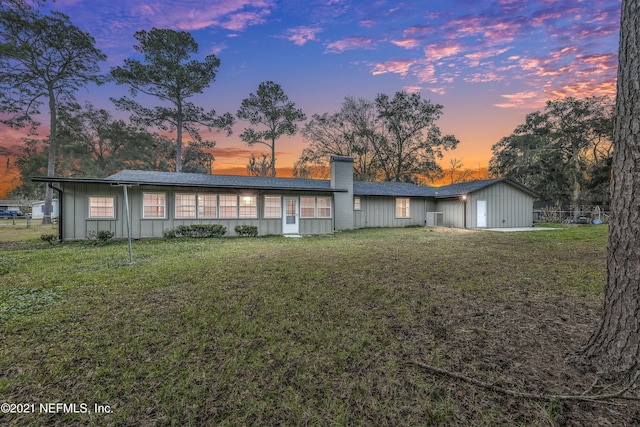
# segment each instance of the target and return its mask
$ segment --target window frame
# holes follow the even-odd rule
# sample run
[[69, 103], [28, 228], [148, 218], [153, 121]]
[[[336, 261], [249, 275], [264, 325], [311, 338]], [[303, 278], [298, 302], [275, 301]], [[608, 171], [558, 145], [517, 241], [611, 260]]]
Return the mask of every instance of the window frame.
[[[299, 199], [299, 214], [300, 218], [316, 218], [316, 197], [314, 196], [301, 196]], [[307, 204], [307, 205], [303, 204], [303, 200], [306, 200], [304, 199], [312, 200], [313, 202], [313, 206]], [[313, 214], [309, 216], [304, 214], [304, 210], [314, 209], [313, 210]]]
[[[264, 219], [282, 219], [282, 196], [278, 195], [264, 195]], [[266, 199], [277, 199], [277, 204], [270, 205]], [[268, 214], [270, 209], [277, 209], [277, 216], [272, 215]]]
[[[245, 194], [239, 196], [237, 213], [238, 218], [245, 219], [258, 219], [258, 212], [257, 195], [249, 195]], [[247, 198], [250, 204], [244, 204], [247, 202]]]
[[[107, 219], [112, 220], [116, 219], [116, 196], [88, 196], [87, 204], [88, 208], [87, 213], [87, 219], [95, 220], [98, 219]], [[91, 201], [93, 199], [111, 199], [112, 203], [111, 205], [112, 215], [110, 216], [92, 216], [92, 208], [101, 209], [110, 208], [107, 206], [92, 206]]]
[[[197, 193], [196, 201], [197, 205], [197, 219], [218, 219], [218, 209], [219, 205], [218, 200], [218, 194], [214, 193]], [[208, 204], [203, 204], [202, 201], [204, 197], [212, 198], [215, 203], [214, 205]], [[213, 209], [213, 216], [203, 214], [204, 209]]]
[[[175, 219], [198, 219], [198, 195], [195, 193], [183, 193], [179, 192], [174, 194], [174, 213]], [[183, 208], [186, 207], [193, 207], [193, 216], [189, 216], [179, 215], [178, 212], [179, 208]], [[185, 204], [181, 202], [181, 204], [178, 203], [178, 198], [183, 196], [193, 196], [193, 204]]]
[[[156, 220], [161, 219], [167, 219], [167, 213], [168, 215], [167, 206], [167, 192], [159, 192], [149, 191], [147, 192], [142, 192], [142, 219]], [[145, 200], [145, 196], [149, 194], [150, 195], [162, 195], [163, 201], [163, 205], [147, 205]], [[162, 206], [163, 212], [163, 216], [146, 216], [146, 206], [153, 207], [158, 207]]]
[[[238, 203], [238, 198], [237, 194], [218, 194], [218, 219], [238, 219], [239, 208]], [[226, 214], [226, 210], [233, 207], [234, 211], [234, 216], [227, 215], [223, 215], [223, 209]], [[223, 200], [232, 200], [236, 203], [233, 205], [223, 205]]]
[[[317, 196], [316, 199], [316, 218], [327, 219], [332, 217], [332, 198], [328, 196]], [[327, 200], [328, 202], [328, 206], [320, 206], [320, 200]], [[321, 215], [321, 210], [323, 211], [328, 210], [328, 215]]]
[[361, 207], [361, 197], [359, 196], [354, 196], [354, 209], [355, 211], [359, 211], [362, 210]]
[[[411, 218], [410, 205], [410, 198], [408, 197], [396, 197], [395, 200], [395, 218], [400, 219], [406, 219]], [[404, 206], [400, 206], [399, 203], [401, 201], [406, 201], [406, 204]], [[400, 215], [399, 212], [400, 210], [404, 211], [405, 215]]]

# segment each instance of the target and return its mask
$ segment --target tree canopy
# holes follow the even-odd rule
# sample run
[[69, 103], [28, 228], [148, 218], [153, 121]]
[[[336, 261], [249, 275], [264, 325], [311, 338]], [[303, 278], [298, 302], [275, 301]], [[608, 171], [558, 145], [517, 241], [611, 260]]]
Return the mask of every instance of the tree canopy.
[[[245, 128], [240, 138], [250, 146], [258, 143], [269, 147], [271, 154], [269, 171], [271, 176], [276, 177], [275, 161], [275, 144], [277, 139], [284, 135], [292, 136], [298, 131], [297, 122], [306, 120], [306, 116], [301, 110], [296, 108], [294, 102], [290, 101], [280, 85], [271, 81], [267, 81], [260, 84], [256, 93], [251, 93], [248, 98], [242, 100], [241, 106], [237, 112], [237, 118], [247, 120], [253, 127]], [[253, 170], [258, 171], [254, 166]], [[255, 167], [255, 157], [253, 163]]]
[[190, 58], [199, 52], [199, 47], [192, 35], [186, 32], [154, 28], [150, 31], [137, 31], [134, 36], [139, 43], [134, 48], [144, 55], [144, 62], [134, 59], [127, 59], [122, 67], [111, 68], [111, 76], [117, 83], [128, 85], [132, 96], [136, 97], [140, 93], [154, 97], [169, 105], [147, 108], [127, 96], [117, 99], [112, 99], [118, 109], [132, 111], [132, 123], [144, 126], [154, 126], [161, 130], [176, 131], [175, 170], [180, 173], [183, 168], [183, 130], [189, 134], [193, 141], [212, 147], [215, 142], [202, 140], [199, 127], [203, 126], [209, 130], [216, 128], [225, 129], [230, 135], [233, 118], [229, 113], [217, 116], [215, 110], [206, 111], [201, 107], [186, 100], [195, 95], [202, 93], [215, 79], [220, 60], [214, 55], [207, 55], [203, 62]]
[[[8, 2], [0, 5], [0, 113], [7, 115], [1, 122], [14, 127], [30, 126], [33, 133], [39, 124], [34, 117], [40, 113], [39, 108], [43, 103], [43, 99], [48, 100], [48, 111], [50, 116], [49, 131], [47, 176], [54, 176], [57, 144], [58, 110], [62, 105], [75, 103], [75, 91], [91, 82], [98, 80], [99, 63], [107, 58], [95, 45], [95, 39], [71, 23], [68, 16], [58, 12], [45, 15], [21, 2]], [[43, 223], [50, 223], [52, 192], [48, 188], [45, 198], [45, 208]]]
[[306, 176], [311, 169], [326, 165], [331, 155], [350, 156], [354, 158], [354, 176], [356, 180], [373, 181], [378, 180], [408, 182], [418, 182], [438, 176], [442, 170], [436, 160], [441, 159], [445, 151], [455, 149], [459, 141], [452, 135], [443, 136], [435, 123], [442, 113], [443, 106], [422, 99], [420, 95], [397, 92], [392, 99], [386, 94], [379, 94], [374, 101], [363, 99], [345, 98], [340, 111], [334, 114], [315, 115], [302, 131], [305, 138], [311, 145], [305, 149], [296, 165], [295, 171], [298, 176]]
[[538, 111], [527, 115], [524, 123], [518, 126], [511, 135], [503, 138], [492, 147], [493, 155], [490, 161], [490, 170], [494, 175], [512, 178], [539, 193], [542, 199], [560, 202], [568, 199], [576, 207], [582, 204], [607, 204], [606, 190], [608, 183], [607, 175], [610, 166], [613, 117], [611, 101], [607, 98], [597, 97], [579, 99], [571, 98], [548, 101], [544, 111]]

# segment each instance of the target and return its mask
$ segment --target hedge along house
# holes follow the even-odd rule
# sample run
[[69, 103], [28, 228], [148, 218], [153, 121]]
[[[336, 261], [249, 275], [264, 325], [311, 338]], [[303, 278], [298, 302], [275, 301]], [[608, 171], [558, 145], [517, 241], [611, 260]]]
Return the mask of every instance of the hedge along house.
[[353, 182], [353, 159], [345, 157], [331, 157], [331, 180], [235, 176], [125, 170], [103, 179], [36, 177], [33, 181], [47, 183], [57, 191], [60, 202], [60, 240], [82, 240], [101, 230], [109, 230], [118, 238], [127, 238], [127, 209], [130, 217], [131, 238], [161, 238], [165, 230], [181, 225], [202, 224], [220, 224], [226, 226], [228, 235], [234, 235], [235, 225], [257, 225], [259, 234], [311, 235], [332, 233], [337, 230], [371, 227], [400, 227], [416, 225], [440, 225], [452, 227], [523, 227], [532, 225], [533, 200], [535, 193], [506, 179], [485, 180], [438, 188], [397, 183]]

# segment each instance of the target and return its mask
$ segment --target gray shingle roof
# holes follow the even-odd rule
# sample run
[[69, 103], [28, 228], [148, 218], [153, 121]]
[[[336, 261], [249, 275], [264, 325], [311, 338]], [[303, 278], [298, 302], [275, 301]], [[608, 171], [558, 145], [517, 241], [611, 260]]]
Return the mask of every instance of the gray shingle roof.
[[394, 196], [417, 197], [433, 197], [435, 189], [434, 187], [420, 186], [413, 184], [389, 182], [361, 182], [355, 181], [353, 191], [355, 195], [380, 196]]
[[129, 170], [125, 170], [108, 177], [104, 180], [121, 183], [131, 183], [151, 185], [155, 184], [159, 185], [230, 188], [251, 188], [312, 191], [332, 191], [329, 180], [319, 180], [292, 178], [259, 177], [247, 176], [213, 175], [190, 173], [160, 172]]
[[[31, 180], [38, 182], [65, 182], [110, 183], [149, 185], [221, 188], [264, 189], [295, 191], [340, 192], [346, 190], [336, 190], [332, 188], [329, 180], [240, 176], [196, 174], [192, 173], [159, 172], [147, 171], [125, 170], [103, 179], [63, 178], [54, 178], [36, 177]], [[388, 182], [365, 182], [353, 181], [353, 194], [359, 196], [419, 197], [449, 198], [471, 193], [501, 182], [505, 182], [536, 197], [535, 192], [507, 178], [497, 178], [492, 179], [472, 181], [440, 187], [420, 186], [415, 184]]]

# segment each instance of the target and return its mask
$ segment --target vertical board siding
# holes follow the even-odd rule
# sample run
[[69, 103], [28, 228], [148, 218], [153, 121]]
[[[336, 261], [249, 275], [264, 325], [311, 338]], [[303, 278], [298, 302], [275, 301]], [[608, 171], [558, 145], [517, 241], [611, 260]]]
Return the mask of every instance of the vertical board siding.
[[438, 200], [435, 211], [443, 213], [443, 226], [453, 228], [463, 228], [465, 224], [464, 219], [464, 202], [458, 198], [453, 199], [446, 199]]
[[[129, 207], [131, 218], [131, 233], [133, 238], [152, 238], [163, 237], [163, 232], [181, 225], [202, 224], [221, 224], [227, 228], [227, 235], [233, 236], [235, 225], [257, 225], [259, 235], [282, 234], [282, 218], [264, 219], [264, 194], [299, 197], [301, 193], [292, 192], [264, 191], [253, 192], [257, 197], [258, 218], [208, 219], [175, 219], [175, 193], [243, 194], [241, 190], [235, 191], [208, 190], [182, 187], [138, 187], [129, 187]], [[62, 187], [63, 193], [63, 240], [83, 240], [87, 238], [87, 233], [108, 230], [115, 233], [115, 238], [127, 238], [123, 189], [106, 184], [86, 183], [64, 183]], [[443, 226], [461, 228], [465, 226], [464, 203], [460, 198], [434, 199], [419, 197], [410, 197], [410, 218], [395, 218], [395, 197], [385, 196], [360, 196], [361, 210], [352, 210], [353, 202], [344, 210], [348, 216], [353, 214], [354, 228], [425, 226], [427, 212], [443, 212]], [[470, 194], [466, 203], [466, 227], [477, 228], [477, 200], [487, 200], [487, 228], [516, 227], [528, 227], [533, 225], [533, 196], [511, 184], [500, 182]], [[142, 192], [162, 192], [166, 194], [167, 219], [142, 219]], [[115, 220], [88, 219], [88, 200], [90, 196], [115, 196]], [[332, 197], [332, 218], [300, 218], [300, 234], [329, 234], [333, 232], [338, 209]], [[309, 196], [326, 196], [326, 193], [304, 193]]]
[[[150, 187], [132, 187], [128, 188], [129, 200], [129, 211], [131, 218], [131, 235], [133, 239], [163, 237], [164, 231], [181, 225], [204, 224], [220, 224], [227, 228], [226, 236], [236, 236], [234, 229], [237, 225], [248, 225], [257, 226], [259, 235], [282, 234], [282, 217], [264, 219], [264, 195], [299, 196], [299, 194], [287, 192], [256, 192], [257, 200], [257, 218], [201, 219], [175, 219], [175, 193], [184, 193], [238, 194], [238, 192], [213, 190], [202, 191], [198, 189], [177, 187], [172, 188], [148, 186]], [[63, 183], [63, 210], [63, 240], [87, 240], [87, 233], [108, 230], [114, 232], [114, 238], [122, 239], [127, 238], [126, 218], [124, 202], [124, 193], [122, 188], [103, 184]], [[142, 192], [161, 192], [166, 194], [166, 219], [142, 219], [143, 207]], [[88, 219], [88, 200], [89, 196], [115, 196], [115, 219]], [[304, 234], [329, 234], [333, 232], [333, 218], [325, 219], [302, 219], [300, 232]], [[311, 196], [326, 196], [326, 194], [305, 194]], [[334, 205], [332, 200], [332, 216]]]
[[361, 204], [361, 210], [357, 211], [354, 210], [354, 228], [404, 227], [417, 225], [424, 226], [426, 223], [426, 209], [436, 205], [432, 202], [428, 201], [424, 198], [410, 197], [410, 218], [396, 218], [395, 197], [375, 196], [360, 196]]
[[467, 209], [472, 211], [468, 218], [471, 222], [471, 227], [477, 227], [477, 200], [487, 200], [487, 228], [529, 227], [533, 225], [533, 197], [511, 185], [503, 182], [501, 182], [473, 193]]

